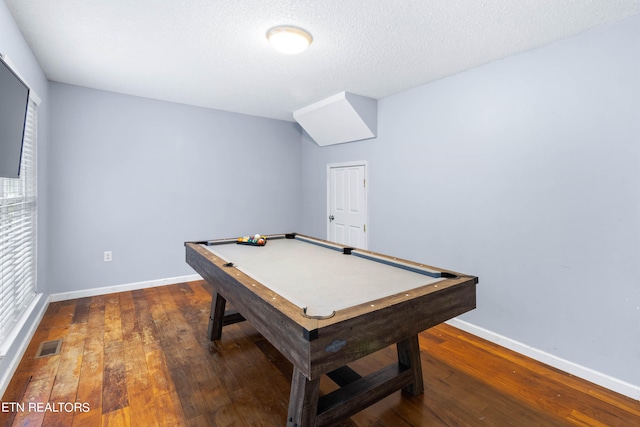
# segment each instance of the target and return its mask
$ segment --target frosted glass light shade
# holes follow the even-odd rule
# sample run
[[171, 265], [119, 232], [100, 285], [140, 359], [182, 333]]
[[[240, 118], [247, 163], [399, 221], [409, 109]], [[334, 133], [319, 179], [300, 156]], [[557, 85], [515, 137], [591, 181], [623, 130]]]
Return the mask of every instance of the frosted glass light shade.
[[312, 42], [312, 38], [309, 33], [299, 28], [287, 26], [279, 26], [271, 29], [267, 32], [266, 37], [274, 48], [283, 53], [288, 54], [295, 54], [300, 53], [306, 49]]

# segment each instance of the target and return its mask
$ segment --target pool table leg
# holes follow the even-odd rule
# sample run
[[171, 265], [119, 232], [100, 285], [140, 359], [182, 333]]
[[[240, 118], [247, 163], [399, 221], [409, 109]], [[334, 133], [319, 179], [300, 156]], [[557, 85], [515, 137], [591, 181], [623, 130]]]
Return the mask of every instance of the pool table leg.
[[247, 320], [239, 313], [233, 309], [226, 311], [226, 299], [220, 295], [217, 291], [214, 291], [212, 301], [207, 336], [212, 341], [221, 339], [222, 329], [225, 326], [241, 322]]
[[316, 423], [319, 394], [320, 380], [319, 378], [309, 381], [305, 376], [298, 368], [294, 366], [291, 387], [287, 420], [287, 427], [315, 427]]
[[226, 301], [215, 289], [213, 293], [209, 322], [207, 335], [210, 341], [219, 340], [221, 337], [224, 320]]
[[407, 386], [403, 388], [403, 390], [414, 396], [423, 393], [424, 389], [422, 373], [418, 335], [413, 335], [413, 336], [397, 343], [397, 347], [398, 359], [400, 363], [410, 368], [413, 373], [413, 382]]

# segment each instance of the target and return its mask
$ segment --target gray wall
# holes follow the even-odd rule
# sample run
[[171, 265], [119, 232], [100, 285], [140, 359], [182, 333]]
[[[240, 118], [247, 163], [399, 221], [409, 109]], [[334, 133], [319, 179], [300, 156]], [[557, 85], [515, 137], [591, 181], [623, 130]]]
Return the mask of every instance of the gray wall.
[[[51, 188], [51, 294], [195, 274], [184, 261], [184, 241], [260, 233], [284, 232], [296, 229], [300, 215], [300, 129], [292, 123], [146, 99], [55, 83], [51, 83], [52, 113]], [[103, 263], [103, 251], [113, 251], [113, 262]]]
[[640, 125], [640, 16], [380, 100], [377, 139], [320, 149], [304, 134], [302, 152], [304, 200], [302, 233], [326, 236], [326, 163], [356, 160], [369, 161], [369, 248], [479, 276], [478, 308], [461, 319], [548, 353], [636, 385], [640, 385]]

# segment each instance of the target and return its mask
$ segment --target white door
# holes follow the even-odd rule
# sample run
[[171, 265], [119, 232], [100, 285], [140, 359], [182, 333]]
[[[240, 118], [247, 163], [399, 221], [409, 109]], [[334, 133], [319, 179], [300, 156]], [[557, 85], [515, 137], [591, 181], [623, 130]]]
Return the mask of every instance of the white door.
[[366, 162], [361, 162], [328, 165], [328, 240], [338, 243], [354, 247], [366, 249], [367, 245], [366, 231], [367, 217], [366, 176]]

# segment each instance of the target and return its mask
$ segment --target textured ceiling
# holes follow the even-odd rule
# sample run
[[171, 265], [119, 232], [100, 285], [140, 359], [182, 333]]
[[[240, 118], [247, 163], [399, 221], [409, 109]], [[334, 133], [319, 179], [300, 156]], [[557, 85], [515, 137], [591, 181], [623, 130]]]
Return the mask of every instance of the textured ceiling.
[[[164, 1], [160, 0], [4, 0], [47, 76], [49, 80], [117, 92], [291, 121], [293, 111], [343, 91], [375, 98], [380, 98], [511, 55], [531, 49], [640, 12], [640, 0], [325, 0], [321, 1], [207, 0]], [[313, 35], [314, 41], [308, 50], [297, 56], [282, 55], [268, 46], [265, 36], [267, 29], [280, 24], [290, 24], [305, 28]]]

